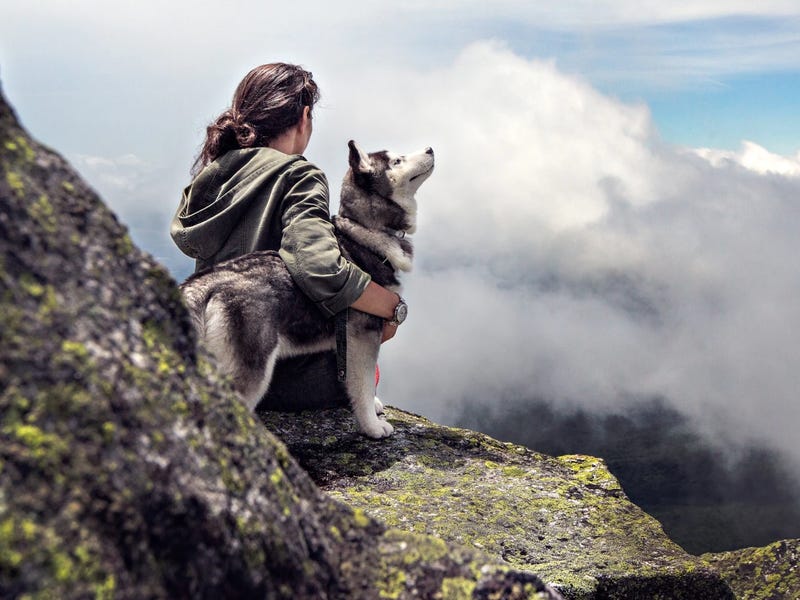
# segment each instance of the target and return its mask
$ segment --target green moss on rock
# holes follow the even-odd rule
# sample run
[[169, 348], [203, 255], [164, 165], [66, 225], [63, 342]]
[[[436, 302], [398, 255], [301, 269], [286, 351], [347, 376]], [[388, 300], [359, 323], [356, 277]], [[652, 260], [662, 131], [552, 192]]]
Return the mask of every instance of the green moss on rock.
[[744, 549], [735, 551], [713, 554], [703, 554], [703, 558], [724, 577], [734, 591], [738, 600], [787, 600], [800, 598], [800, 539], [778, 541], [765, 547]]
[[[601, 459], [587, 456], [549, 457], [513, 444], [503, 443], [475, 432], [439, 426], [419, 416], [389, 408], [386, 413], [396, 432], [391, 438], [376, 443], [357, 434], [351, 413], [345, 410], [300, 414], [264, 413], [261, 417], [331, 496], [397, 529], [429, 535], [472, 548], [539, 575], [571, 598], [613, 597], [618, 598], [656, 597], [685, 592], [690, 595], [673, 597], [731, 598], [730, 589], [700, 559], [690, 556], [666, 537], [658, 522], [630, 502]], [[314, 428], [314, 441], [304, 433]]]
[[30, 217], [47, 233], [53, 234], [56, 232], [58, 225], [54, 209], [46, 194], [41, 194], [34, 202], [29, 205], [28, 210]]
[[12, 193], [20, 198], [24, 197], [25, 191], [25, 187], [22, 178], [19, 173], [11, 170], [6, 170], [6, 181]]

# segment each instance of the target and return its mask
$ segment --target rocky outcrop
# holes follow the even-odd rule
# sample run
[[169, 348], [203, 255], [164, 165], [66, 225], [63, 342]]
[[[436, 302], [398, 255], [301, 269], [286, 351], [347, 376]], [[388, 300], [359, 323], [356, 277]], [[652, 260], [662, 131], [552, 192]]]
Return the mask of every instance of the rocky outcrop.
[[439, 426], [419, 416], [389, 408], [388, 418], [395, 428], [395, 436], [379, 442], [366, 441], [357, 432], [351, 415], [345, 410], [298, 414], [264, 413], [260, 415], [268, 428], [279, 436], [319, 486], [334, 497], [401, 531], [428, 533], [445, 540], [475, 548], [508, 562], [512, 566], [534, 572], [553, 584], [566, 598], [680, 598], [693, 599], [734, 598], [729, 588], [701, 559], [689, 555], [667, 538], [657, 521], [630, 502], [601, 460], [586, 456], [551, 457], [471, 431]]
[[135, 248], [125, 229], [61, 157], [29, 138], [0, 94], [0, 598], [38, 598], [555, 598], [535, 575], [509, 566], [471, 546], [461, 546], [424, 533], [386, 526], [359, 508], [351, 508], [322, 493], [281, 444], [244, 408], [224, 381], [218, 381], [207, 356], [197, 346], [175, 284], [161, 266]]
[[739, 600], [794, 600], [800, 598], [800, 540], [794, 539], [780, 541], [761, 548], [748, 548], [730, 552], [702, 555], [704, 559], [716, 569], [727, 581]]

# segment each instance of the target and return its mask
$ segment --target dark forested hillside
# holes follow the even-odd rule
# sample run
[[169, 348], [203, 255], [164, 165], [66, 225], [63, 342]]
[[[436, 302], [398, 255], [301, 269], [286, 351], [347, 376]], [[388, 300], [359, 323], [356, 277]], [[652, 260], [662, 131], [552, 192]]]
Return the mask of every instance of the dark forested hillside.
[[564, 409], [542, 400], [518, 400], [504, 403], [501, 407], [467, 403], [456, 425], [480, 430], [500, 439], [522, 444], [541, 452], [556, 455], [579, 453], [603, 457], [631, 500], [661, 521], [668, 536], [692, 553], [714, 552], [753, 546], [762, 546], [780, 539], [800, 537], [800, 486], [787, 461], [776, 451], [764, 446], [723, 447], [705, 438], [684, 415], [661, 400], [640, 401], [613, 412], [589, 412], [584, 409]]

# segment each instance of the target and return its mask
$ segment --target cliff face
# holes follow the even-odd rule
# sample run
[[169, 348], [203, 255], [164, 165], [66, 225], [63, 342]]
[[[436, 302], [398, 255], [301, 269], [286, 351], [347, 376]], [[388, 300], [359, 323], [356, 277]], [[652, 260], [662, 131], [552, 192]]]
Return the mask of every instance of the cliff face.
[[323, 494], [280, 443], [237, 400], [226, 383], [218, 380], [206, 355], [199, 350], [175, 285], [160, 265], [134, 247], [125, 229], [61, 157], [29, 138], [0, 94], [0, 598], [375, 598], [380, 596], [436, 598], [557, 598], [532, 574], [513, 569], [476, 549], [454, 545], [427, 535], [393, 529]]

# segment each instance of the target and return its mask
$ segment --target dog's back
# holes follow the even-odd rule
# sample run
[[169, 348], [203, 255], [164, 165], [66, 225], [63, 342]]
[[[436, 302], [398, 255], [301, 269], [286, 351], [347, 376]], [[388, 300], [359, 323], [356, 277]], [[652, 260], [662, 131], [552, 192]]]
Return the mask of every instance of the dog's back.
[[192, 276], [180, 287], [196, 328], [209, 349], [217, 358], [223, 371], [229, 374], [250, 408], [254, 408], [267, 389], [269, 381], [265, 381], [265, 373], [270, 373], [278, 357], [298, 351], [307, 346], [322, 347], [330, 346], [325, 340], [333, 335], [333, 328], [311, 302], [294, 284], [283, 262], [275, 251], [259, 251], [223, 262], [210, 269]]

